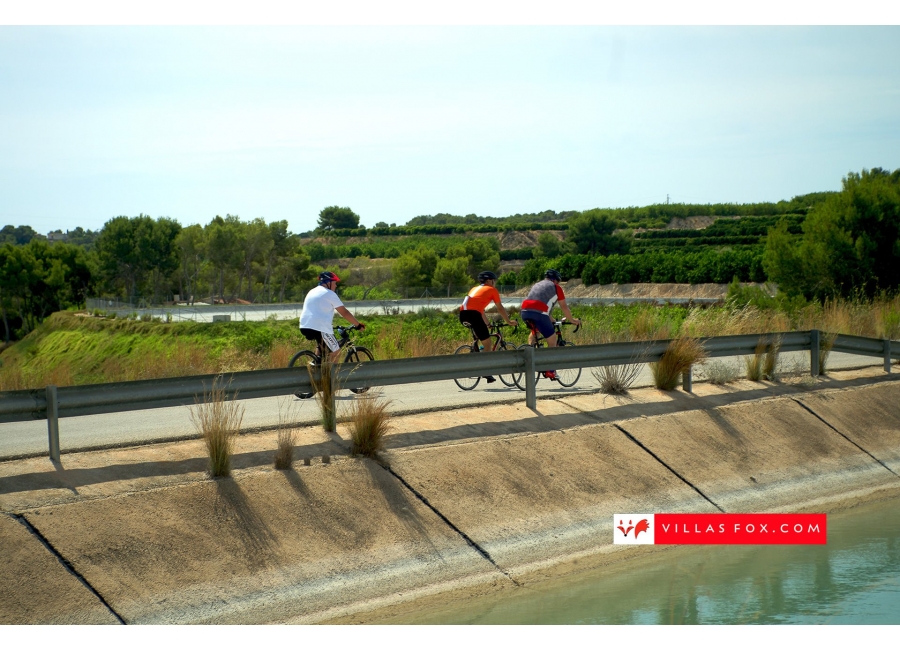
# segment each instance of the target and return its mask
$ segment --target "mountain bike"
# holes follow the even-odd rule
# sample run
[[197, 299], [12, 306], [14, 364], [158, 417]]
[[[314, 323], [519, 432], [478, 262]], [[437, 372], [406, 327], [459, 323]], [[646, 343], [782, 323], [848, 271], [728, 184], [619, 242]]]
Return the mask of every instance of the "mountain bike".
[[[347, 327], [341, 326], [335, 326], [334, 328], [338, 336], [338, 342], [341, 349], [347, 350], [343, 363], [354, 364], [369, 361], [374, 361], [374, 356], [368, 348], [355, 345], [350, 338], [350, 332], [360, 329], [356, 326]], [[319, 366], [324, 355], [321, 342], [317, 342], [316, 351], [302, 350], [296, 353], [289, 362], [288, 367]], [[301, 399], [307, 399], [314, 396], [314, 392], [307, 393], [298, 391], [295, 396]], [[352, 393], [362, 394], [369, 390], [369, 387], [349, 388]]]
[[[510, 326], [506, 323], [496, 322], [489, 324], [490, 337], [494, 340], [490, 351], [501, 350], [515, 350], [517, 346], [504, 340], [502, 333], [502, 328]], [[475, 332], [468, 323], [464, 323], [466, 327], [470, 329], [473, 339], [473, 343], [461, 345], [453, 354], [469, 354], [483, 351], [480, 343]], [[473, 390], [481, 380], [481, 376], [468, 378], [454, 379], [455, 383], [463, 390]], [[520, 373], [515, 373], [511, 375], [499, 375], [501, 382], [508, 387], [519, 386], [515, 375]]]
[[[569, 368], [571, 369], [556, 370], [557, 380], [562, 387], [572, 387], [579, 380], [582, 370], [581, 368]], [[564, 319], [554, 322], [555, 331], [557, 336], [557, 347], [570, 346], [574, 346], [574, 343], [564, 340], [562, 329], [563, 326], [576, 326], [572, 333], [574, 334], [580, 329], [580, 325], [568, 322]], [[545, 339], [536, 328], [532, 321], [525, 320], [535, 338], [534, 348], [545, 347]], [[526, 390], [525, 376], [524, 373], [519, 373], [519, 379], [516, 383], [521, 390]], [[536, 372], [536, 381], [540, 379], [542, 376], [546, 376], [545, 372]], [[517, 347], [520, 349], [532, 345], [527, 343]]]

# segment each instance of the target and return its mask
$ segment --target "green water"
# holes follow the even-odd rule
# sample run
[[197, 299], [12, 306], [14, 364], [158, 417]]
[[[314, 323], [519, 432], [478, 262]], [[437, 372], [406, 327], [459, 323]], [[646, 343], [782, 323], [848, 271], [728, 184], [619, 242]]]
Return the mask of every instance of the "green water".
[[439, 611], [422, 612], [391, 623], [467, 624], [900, 624], [900, 499], [867, 505], [828, 517], [828, 543], [824, 546], [745, 546], [685, 547], [662, 551], [640, 559], [510, 591], [499, 596], [477, 598]]

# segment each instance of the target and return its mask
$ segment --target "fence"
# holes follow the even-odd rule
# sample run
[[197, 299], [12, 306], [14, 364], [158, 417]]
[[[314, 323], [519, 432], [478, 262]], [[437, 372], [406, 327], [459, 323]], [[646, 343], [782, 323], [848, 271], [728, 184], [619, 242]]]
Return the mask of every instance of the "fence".
[[[306, 367], [174, 378], [65, 387], [48, 386], [44, 389], [0, 392], [0, 423], [47, 419], [50, 458], [59, 460], [59, 418], [197, 404], [220, 376], [228, 398], [249, 399], [288, 395], [297, 391], [313, 392], [312, 384]], [[335, 366], [336, 378], [342, 386], [369, 387], [428, 382], [476, 376], [524, 373], [526, 406], [536, 409], [536, 373], [548, 369], [584, 368], [658, 361], [669, 345], [669, 340], [652, 341], [534, 349], [528, 346], [513, 350], [474, 355], [453, 355], [374, 361], [352, 366], [343, 364]], [[822, 336], [818, 330], [811, 331], [715, 337], [700, 339], [710, 357], [753, 355], [760, 341], [780, 339], [782, 352], [810, 351], [810, 375], [819, 376], [819, 358]], [[883, 358], [885, 372], [891, 372], [892, 359], [900, 359], [900, 342], [843, 335], [833, 335], [832, 351]], [[691, 379], [688, 371], [683, 386], [690, 391]]]

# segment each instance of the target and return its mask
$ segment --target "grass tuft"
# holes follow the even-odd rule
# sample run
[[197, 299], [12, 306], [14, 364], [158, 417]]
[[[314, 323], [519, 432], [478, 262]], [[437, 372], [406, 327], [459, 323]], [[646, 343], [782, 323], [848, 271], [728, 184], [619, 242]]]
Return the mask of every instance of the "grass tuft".
[[329, 432], [336, 432], [336, 421], [337, 417], [334, 396], [341, 387], [336, 378], [337, 369], [334, 363], [324, 360], [319, 366], [308, 366], [311, 381], [317, 402], [320, 408], [322, 427]]
[[297, 434], [293, 424], [297, 420], [295, 406], [285, 398], [279, 402], [279, 418], [277, 430], [277, 445], [274, 460], [274, 469], [285, 470], [291, 469], [293, 465]]
[[829, 356], [837, 337], [837, 333], [822, 332], [820, 336], [819, 357], [819, 374], [822, 375], [826, 374], [827, 370], [827, 363]]
[[700, 374], [710, 383], [716, 385], [724, 385], [736, 381], [740, 376], [740, 367], [733, 362], [722, 360], [708, 360], [701, 365]]
[[629, 363], [615, 366], [602, 366], [592, 370], [592, 374], [599, 384], [601, 393], [613, 395], [626, 395], [640, 374], [642, 367], [646, 362], [646, 348], [634, 354]]
[[674, 390], [677, 386], [683, 373], [687, 371], [693, 365], [706, 359], [707, 355], [702, 345], [697, 339], [686, 337], [680, 337], [671, 341], [668, 347], [661, 357], [660, 361], [650, 364], [656, 387], [661, 390]]
[[204, 392], [204, 400], [190, 409], [190, 419], [206, 445], [210, 463], [209, 470], [210, 477], [226, 477], [230, 475], [235, 436], [239, 434], [245, 408], [236, 401], [236, 393], [231, 399], [226, 396], [225, 388], [221, 383], [220, 378], [216, 378], [211, 389]]
[[368, 457], [373, 457], [384, 448], [384, 437], [389, 430], [392, 416], [387, 410], [391, 401], [384, 400], [378, 395], [357, 398], [351, 408], [349, 424], [351, 437], [351, 453]]

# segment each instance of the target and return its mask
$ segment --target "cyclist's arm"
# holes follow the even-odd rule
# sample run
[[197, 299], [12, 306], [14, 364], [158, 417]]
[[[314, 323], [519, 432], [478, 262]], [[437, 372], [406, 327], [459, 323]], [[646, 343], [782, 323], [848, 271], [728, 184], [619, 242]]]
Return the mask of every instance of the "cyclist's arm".
[[569, 322], [573, 322], [577, 325], [581, 323], [581, 320], [573, 317], [571, 312], [567, 304], [565, 299], [561, 299], [558, 301], [558, 305], [563, 312]]
[[509, 326], [514, 326], [514, 325], [505, 309], [500, 302], [495, 302], [498, 311], [503, 318]]
[[360, 326], [361, 324], [346, 307], [340, 306], [335, 308], [335, 311], [343, 317], [353, 325], [356, 326]]

